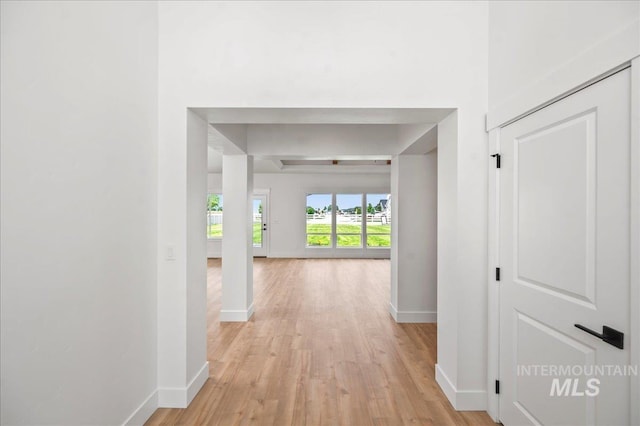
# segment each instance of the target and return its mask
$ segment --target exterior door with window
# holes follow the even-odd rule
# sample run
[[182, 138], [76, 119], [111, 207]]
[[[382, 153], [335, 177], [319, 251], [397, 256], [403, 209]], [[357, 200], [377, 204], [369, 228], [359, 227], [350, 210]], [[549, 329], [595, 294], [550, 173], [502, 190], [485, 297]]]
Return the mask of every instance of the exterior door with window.
[[[630, 423], [630, 376], [623, 370], [613, 370], [608, 366], [629, 367], [630, 291], [630, 73], [627, 69], [503, 128], [500, 133], [501, 165], [498, 174], [500, 178], [500, 421], [507, 426], [528, 424], [557, 425], [621, 425]], [[625, 334], [617, 343], [615, 331]], [[604, 339], [590, 333], [605, 334]]]
[[253, 239], [253, 253], [254, 257], [268, 257], [268, 239], [269, 231], [268, 226], [268, 200], [267, 195], [253, 195], [252, 211]]

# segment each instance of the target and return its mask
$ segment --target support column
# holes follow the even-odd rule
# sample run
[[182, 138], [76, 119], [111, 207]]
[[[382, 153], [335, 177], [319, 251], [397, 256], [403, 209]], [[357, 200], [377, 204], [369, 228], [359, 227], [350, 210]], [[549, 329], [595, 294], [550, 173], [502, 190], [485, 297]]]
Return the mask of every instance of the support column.
[[391, 169], [391, 217], [392, 221], [391, 278], [391, 292], [390, 311], [396, 322], [421, 323], [436, 322], [437, 254], [437, 155], [435, 150], [422, 155], [400, 155], [393, 158]]
[[220, 316], [220, 322], [229, 322], [248, 321], [253, 313], [253, 231], [252, 208], [253, 182], [253, 156], [244, 155], [223, 155], [223, 231], [222, 254], [222, 306]]
[[209, 377], [206, 347], [206, 236], [205, 232], [206, 220], [203, 212], [207, 191], [207, 123], [194, 111], [177, 108], [162, 112], [162, 123], [170, 123], [159, 138], [159, 186], [162, 190], [158, 192], [158, 310], [157, 320], [158, 374], [158, 406], [186, 408]]

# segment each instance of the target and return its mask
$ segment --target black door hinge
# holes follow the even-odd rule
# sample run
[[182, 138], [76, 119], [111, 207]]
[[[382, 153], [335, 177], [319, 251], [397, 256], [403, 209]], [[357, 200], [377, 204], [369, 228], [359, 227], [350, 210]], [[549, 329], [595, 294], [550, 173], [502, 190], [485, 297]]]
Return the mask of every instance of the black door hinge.
[[495, 380], [495, 392], [496, 394], [500, 394], [500, 382], [499, 380]]
[[497, 153], [492, 155], [490, 156], [496, 158], [496, 166], [498, 169], [501, 168], [501, 154]]
[[500, 281], [500, 269], [498, 266], [495, 271], [495, 279], [496, 281]]

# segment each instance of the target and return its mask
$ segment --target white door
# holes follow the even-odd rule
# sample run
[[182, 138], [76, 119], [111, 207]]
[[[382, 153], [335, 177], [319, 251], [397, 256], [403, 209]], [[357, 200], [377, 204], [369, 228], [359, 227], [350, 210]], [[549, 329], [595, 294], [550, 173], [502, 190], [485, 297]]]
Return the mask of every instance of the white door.
[[[627, 69], [503, 128], [500, 133], [501, 165], [500, 171], [500, 420], [506, 425], [538, 424], [547, 425], [627, 425], [630, 420], [630, 380], [624, 371], [614, 371], [611, 366], [624, 368], [630, 364], [628, 331], [630, 326], [630, 73]], [[602, 334], [604, 325], [624, 333], [623, 350], [576, 327], [575, 323]]]
[[268, 214], [267, 195], [254, 195], [253, 200], [253, 205], [252, 209], [253, 215], [253, 255], [256, 257], [268, 257]]

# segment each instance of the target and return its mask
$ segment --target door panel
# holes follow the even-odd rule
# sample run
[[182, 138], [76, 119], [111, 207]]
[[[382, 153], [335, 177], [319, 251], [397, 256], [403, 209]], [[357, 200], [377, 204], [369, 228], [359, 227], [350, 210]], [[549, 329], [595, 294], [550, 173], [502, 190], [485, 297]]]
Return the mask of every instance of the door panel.
[[264, 257], [268, 256], [268, 214], [267, 195], [254, 195], [252, 208], [253, 216], [253, 255], [257, 257]]
[[590, 111], [584, 114], [514, 141], [514, 178], [515, 260], [514, 268], [518, 281], [533, 286], [541, 286], [552, 291], [593, 303], [594, 294], [595, 226], [594, 207], [595, 197], [595, 112]]
[[[528, 424], [629, 424], [629, 377], [608, 375], [594, 367], [610, 365], [625, 366], [630, 362], [627, 335], [623, 351], [573, 326], [578, 323], [600, 332], [604, 324], [626, 333], [629, 329], [629, 229], [630, 120], [629, 101], [630, 73], [625, 70], [501, 129], [502, 166], [500, 173], [500, 253], [502, 276], [500, 287], [500, 372], [501, 388], [500, 419], [505, 425]], [[569, 378], [571, 389], [561, 388]], [[587, 381], [596, 378], [600, 384]]]
[[[516, 365], [552, 365], [556, 364], [569, 365], [593, 365], [595, 358], [595, 352], [593, 348], [586, 345], [579, 341], [564, 334], [542, 322], [516, 311], [514, 320], [516, 324], [515, 331], [515, 348], [514, 361]], [[577, 425], [594, 424], [594, 403], [593, 398], [583, 399], [572, 397], [553, 397], [549, 396], [551, 383], [548, 376], [517, 374], [513, 389], [516, 403], [519, 409], [528, 416], [533, 424], [550, 424]]]

